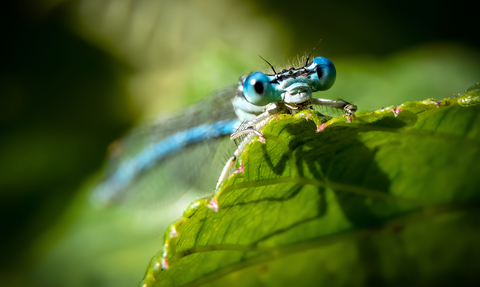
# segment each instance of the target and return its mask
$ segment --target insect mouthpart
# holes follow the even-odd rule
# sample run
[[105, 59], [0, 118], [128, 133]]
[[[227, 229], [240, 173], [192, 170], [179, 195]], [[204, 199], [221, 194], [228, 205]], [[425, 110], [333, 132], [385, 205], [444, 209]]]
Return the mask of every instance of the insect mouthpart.
[[312, 97], [312, 91], [310, 85], [306, 83], [302, 82], [298, 82], [290, 85], [283, 91], [285, 91], [283, 96], [284, 98], [284, 102], [291, 104], [297, 104], [302, 103], [311, 99]]

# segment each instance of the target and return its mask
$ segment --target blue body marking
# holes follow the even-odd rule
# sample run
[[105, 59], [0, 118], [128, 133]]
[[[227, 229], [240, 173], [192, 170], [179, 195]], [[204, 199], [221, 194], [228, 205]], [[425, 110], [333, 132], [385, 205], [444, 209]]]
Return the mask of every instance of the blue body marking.
[[151, 144], [145, 148], [134, 157], [120, 165], [118, 168], [104, 183], [97, 187], [95, 194], [97, 200], [105, 203], [120, 195], [122, 189], [126, 188], [133, 180], [136, 176], [147, 170], [156, 163], [167, 156], [189, 145], [210, 139], [232, 134], [237, 129], [240, 124], [239, 119], [228, 119], [211, 124], [201, 125], [172, 135], [156, 143]]

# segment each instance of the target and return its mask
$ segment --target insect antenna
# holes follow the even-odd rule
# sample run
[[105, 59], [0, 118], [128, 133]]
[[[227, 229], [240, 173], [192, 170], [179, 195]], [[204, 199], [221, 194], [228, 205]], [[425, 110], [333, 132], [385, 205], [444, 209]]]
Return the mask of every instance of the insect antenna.
[[271, 64], [265, 59], [261, 56], [259, 54], [259, 57], [263, 60], [270, 66], [273, 71], [275, 75], [277, 74], [272, 64]]
[[314, 47], [308, 56], [305, 63], [304, 67], [306, 67], [310, 58], [310, 56], [311, 56], [313, 52], [322, 40], [321, 38]]

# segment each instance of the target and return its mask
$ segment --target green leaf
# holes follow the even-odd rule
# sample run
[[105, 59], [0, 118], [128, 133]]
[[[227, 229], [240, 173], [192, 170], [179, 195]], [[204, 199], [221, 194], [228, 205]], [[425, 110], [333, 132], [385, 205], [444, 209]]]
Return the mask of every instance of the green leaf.
[[230, 177], [218, 194], [219, 210], [216, 214], [204, 205], [189, 211], [185, 219], [176, 225], [179, 236], [169, 242], [169, 270], [161, 270], [160, 265], [163, 251], [153, 258], [142, 283], [151, 286], [196, 286], [207, 283], [216, 286], [383, 286], [388, 285], [409, 286], [468, 285], [479, 281], [480, 253], [480, 214], [478, 210], [480, 194], [480, 94], [478, 85], [456, 98], [407, 103], [373, 112], [359, 112], [351, 123], [344, 117], [334, 118], [323, 124], [319, 114], [308, 111], [293, 116], [281, 115], [262, 130], [267, 143], [253, 141], [239, 158], [246, 170]]

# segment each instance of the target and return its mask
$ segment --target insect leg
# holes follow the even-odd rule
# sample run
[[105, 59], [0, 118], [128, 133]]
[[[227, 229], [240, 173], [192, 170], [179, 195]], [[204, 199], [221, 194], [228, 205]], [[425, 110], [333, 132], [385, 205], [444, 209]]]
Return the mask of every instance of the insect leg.
[[347, 116], [352, 116], [356, 111], [357, 110], [357, 106], [345, 101], [341, 100], [333, 100], [318, 98], [312, 98], [311, 100], [311, 104], [316, 105], [326, 106], [344, 110], [345, 114], [349, 115]]

